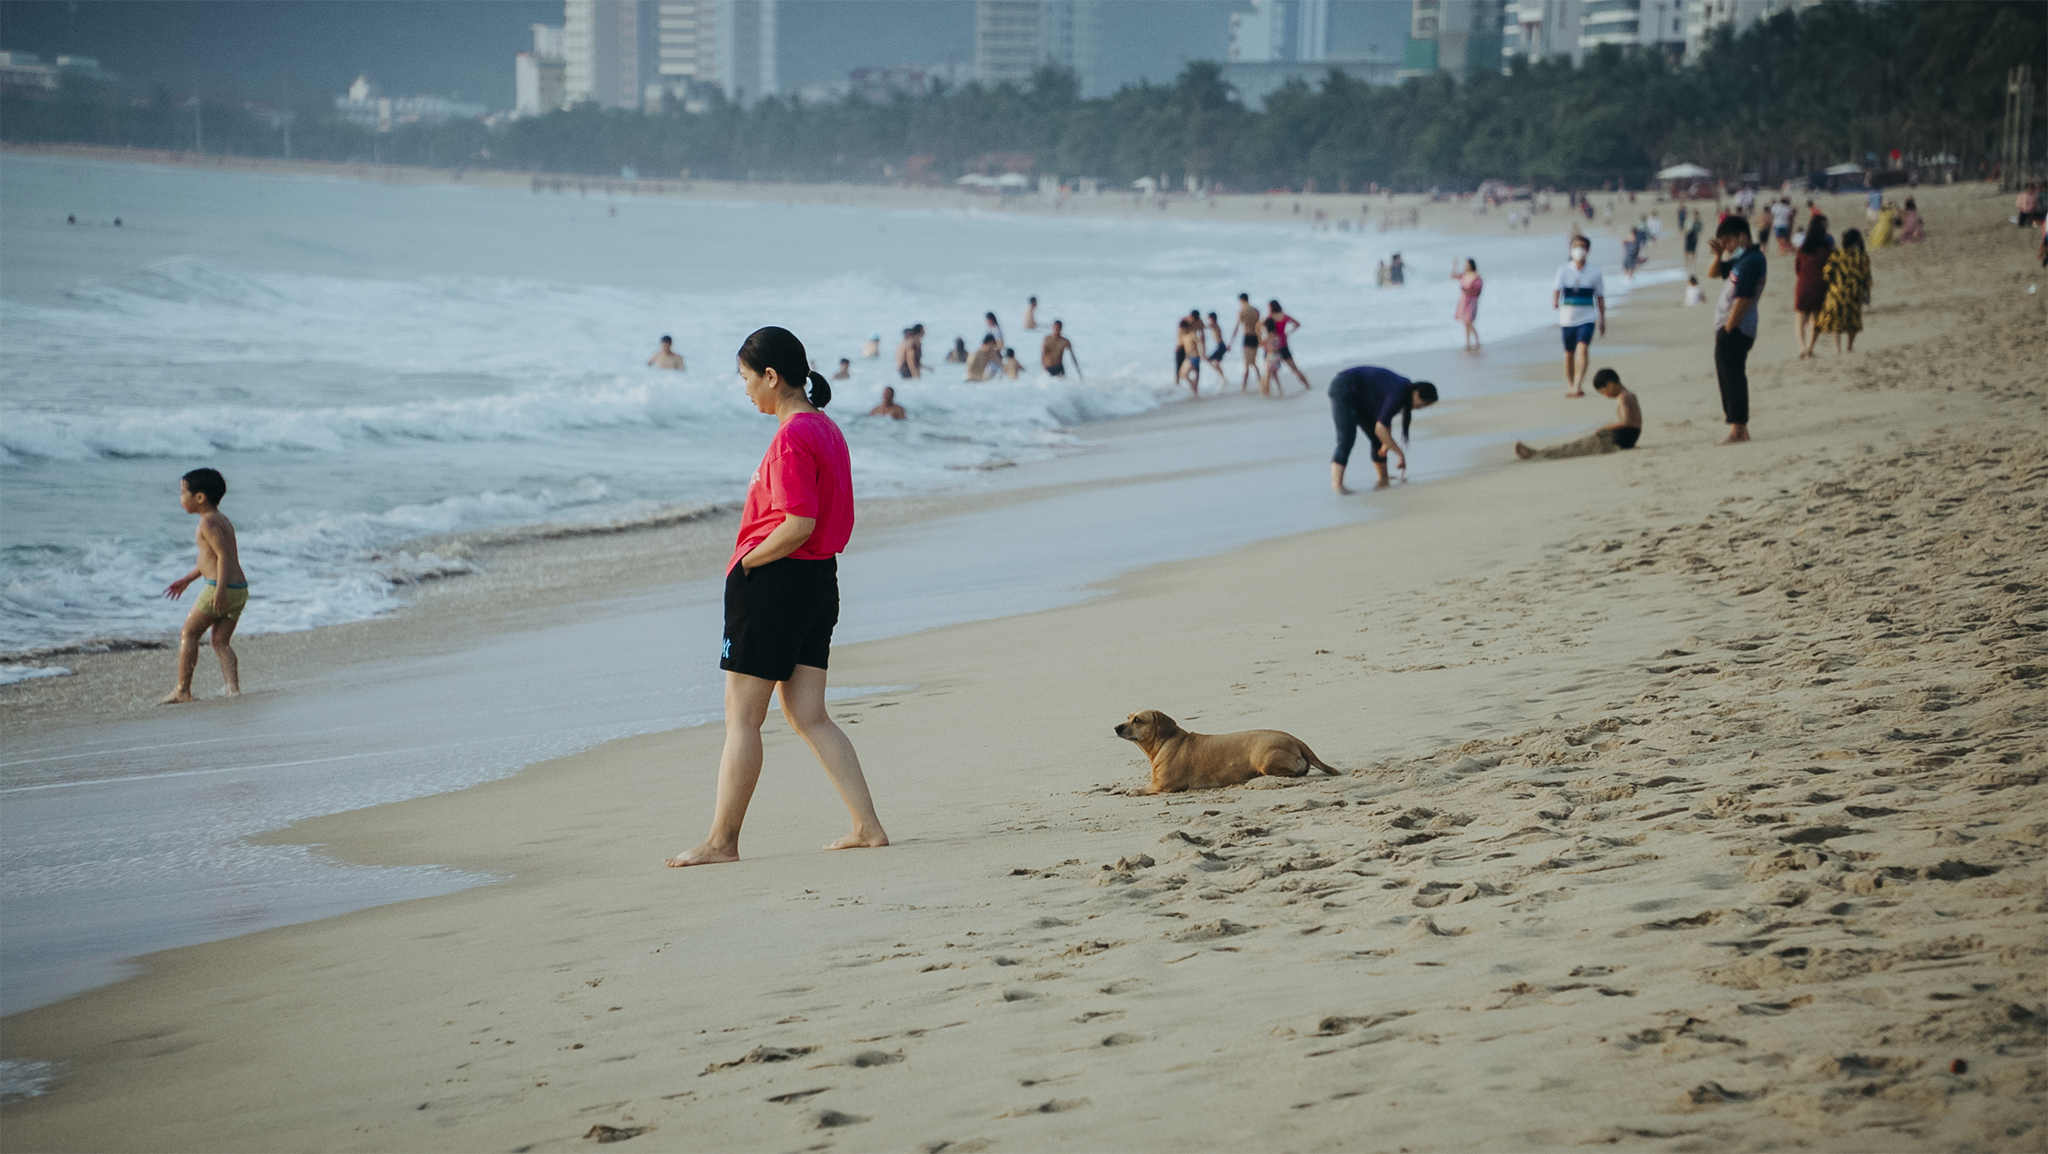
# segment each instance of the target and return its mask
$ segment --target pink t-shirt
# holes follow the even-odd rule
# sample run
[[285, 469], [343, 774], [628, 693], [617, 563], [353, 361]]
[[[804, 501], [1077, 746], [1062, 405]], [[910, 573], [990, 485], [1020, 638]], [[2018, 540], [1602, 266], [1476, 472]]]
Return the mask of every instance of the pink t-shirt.
[[842, 551], [849, 539], [855, 519], [849, 450], [843, 435], [834, 422], [821, 413], [798, 413], [778, 429], [749, 485], [736, 547], [728, 566], [728, 572], [791, 515], [812, 518], [817, 522], [809, 539], [789, 556], [807, 560], [828, 559]]

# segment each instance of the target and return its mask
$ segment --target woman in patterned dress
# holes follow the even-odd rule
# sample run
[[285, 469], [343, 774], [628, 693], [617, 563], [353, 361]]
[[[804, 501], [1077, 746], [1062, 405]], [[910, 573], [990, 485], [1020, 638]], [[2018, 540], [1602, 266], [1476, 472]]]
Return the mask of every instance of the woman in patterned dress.
[[1817, 331], [1834, 334], [1837, 353], [1843, 352], [1843, 336], [1847, 336], [1847, 350], [1853, 352], [1855, 336], [1862, 330], [1862, 309], [1869, 299], [1872, 281], [1870, 264], [1860, 230], [1850, 229], [1843, 234], [1841, 248], [1829, 258], [1823, 272], [1828, 291], [1816, 325]]

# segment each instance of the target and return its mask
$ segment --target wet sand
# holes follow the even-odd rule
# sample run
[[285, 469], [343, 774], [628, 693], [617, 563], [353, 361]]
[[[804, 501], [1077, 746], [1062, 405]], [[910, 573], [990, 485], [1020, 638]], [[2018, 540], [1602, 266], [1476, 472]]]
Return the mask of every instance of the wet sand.
[[[153, 956], [143, 977], [5, 1020], [4, 1055], [64, 1064], [50, 1094], [6, 1107], [9, 1145], [37, 1149], [563, 1149], [636, 1128], [635, 1148], [732, 1149], [1637, 1148], [2038, 1149], [2048, 1142], [2048, 984], [2041, 936], [2048, 714], [2048, 438], [2041, 373], [2048, 333], [2031, 246], [2002, 226], [2002, 200], [1976, 189], [1926, 196], [1930, 244], [1875, 253], [1877, 297], [1856, 355], [1796, 363], [1783, 260], [1752, 363], [1755, 444], [1721, 448], [1704, 309], [1669, 308], [1678, 286], [1643, 292], [1603, 355], [1642, 397], [1648, 427], [1636, 452], [1561, 462], [1511, 463], [1508, 430], [1604, 421], [1606, 403], [1525, 391], [1467, 409], [1497, 436], [1500, 467], [1376, 496], [1388, 517], [1132, 573], [1086, 604], [837, 649], [835, 683], [902, 686], [834, 707], [863, 754], [894, 848], [823, 857], [846, 819], [801, 744], [776, 721], [740, 866], [669, 872], [658, 861], [702, 836], [720, 733], [708, 726], [631, 738], [458, 793], [322, 818], [267, 837], [368, 864], [443, 863], [501, 875], [500, 884]], [[1345, 775], [1163, 797], [1137, 797], [1143, 759], [1108, 728], [1145, 707], [1207, 732], [1266, 725], [1296, 732]]]

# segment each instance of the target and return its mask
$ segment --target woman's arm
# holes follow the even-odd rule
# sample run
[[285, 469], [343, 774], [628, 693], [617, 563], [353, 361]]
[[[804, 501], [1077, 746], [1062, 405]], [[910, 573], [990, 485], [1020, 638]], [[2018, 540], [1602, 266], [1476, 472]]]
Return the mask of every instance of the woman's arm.
[[815, 530], [816, 518], [792, 515], [787, 516], [762, 542], [740, 560], [744, 570], [751, 571], [789, 556], [804, 544]]

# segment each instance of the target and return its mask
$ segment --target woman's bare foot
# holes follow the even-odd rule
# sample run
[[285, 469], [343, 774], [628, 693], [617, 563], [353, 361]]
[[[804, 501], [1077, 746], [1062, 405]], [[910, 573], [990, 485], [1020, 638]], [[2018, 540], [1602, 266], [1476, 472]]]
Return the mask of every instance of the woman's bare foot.
[[1534, 450], [1521, 441], [1517, 441], [1514, 445], [1514, 451], [1517, 457], [1522, 460], [1527, 460], [1531, 459], [1536, 455]]
[[838, 840], [825, 844], [822, 848], [826, 850], [839, 850], [855, 848], [880, 848], [890, 844], [887, 834], [879, 829], [869, 831], [857, 830]]
[[189, 691], [178, 690], [171, 693], [159, 700], [158, 705], [189, 703], [196, 700]]
[[679, 868], [707, 864], [719, 864], [739, 861], [739, 856], [736, 845], [730, 848], [716, 846], [708, 841], [688, 852], [665, 860], [665, 865], [672, 868]]
[[1574, 391], [1569, 390], [1564, 394], [1567, 398], [1572, 399], [1581, 398], [1585, 395], [1583, 390]]

